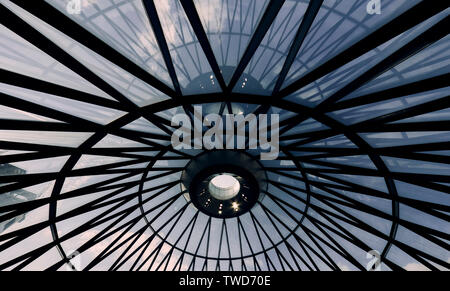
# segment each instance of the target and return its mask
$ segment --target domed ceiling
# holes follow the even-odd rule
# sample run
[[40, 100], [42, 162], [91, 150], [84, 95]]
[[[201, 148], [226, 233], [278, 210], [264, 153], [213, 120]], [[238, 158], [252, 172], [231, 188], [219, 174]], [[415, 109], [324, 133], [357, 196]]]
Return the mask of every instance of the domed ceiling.
[[[366, 270], [373, 256], [378, 257], [381, 270], [450, 270], [450, 111], [449, 80], [450, 64], [449, 9], [444, 1], [384, 0], [378, 12], [369, 0], [71, 0], [0, 0], [0, 270], [191, 270], [226, 271], [297, 270]], [[171, 119], [179, 113], [195, 119], [195, 110], [222, 115], [279, 115], [279, 155], [274, 160], [260, 160], [261, 149], [219, 150], [175, 149], [170, 140], [176, 128]], [[234, 180], [230, 189], [211, 189], [213, 179], [225, 175]]]

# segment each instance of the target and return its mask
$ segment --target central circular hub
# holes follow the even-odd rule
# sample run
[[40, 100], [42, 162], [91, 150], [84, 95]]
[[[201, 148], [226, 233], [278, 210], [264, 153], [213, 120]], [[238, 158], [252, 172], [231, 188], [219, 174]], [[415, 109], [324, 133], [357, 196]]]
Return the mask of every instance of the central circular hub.
[[239, 216], [250, 210], [256, 203], [260, 195], [260, 190], [257, 181], [251, 173], [246, 170], [236, 166], [228, 165], [219, 165], [221, 166], [210, 167], [205, 169], [196, 175], [192, 181], [189, 191], [189, 195], [192, 202], [199, 210], [210, 216], [221, 218], [229, 218]]
[[240, 184], [238, 180], [230, 174], [223, 174], [213, 178], [210, 182], [208, 187], [209, 191], [214, 198], [218, 200], [225, 201], [231, 199], [235, 197], [239, 194], [240, 190]]
[[250, 211], [264, 196], [263, 192], [267, 190], [267, 177], [260, 164], [247, 154], [229, 151], [214, 151], [212, 152], [206, 152], [194, 158], [186, 167], [182, 174], [181, 181], [181, 189], [185, 194], [185, 199], [193, 205], [196, 209], [205, 214], [212, 217], [224, 219], [238, 217]]

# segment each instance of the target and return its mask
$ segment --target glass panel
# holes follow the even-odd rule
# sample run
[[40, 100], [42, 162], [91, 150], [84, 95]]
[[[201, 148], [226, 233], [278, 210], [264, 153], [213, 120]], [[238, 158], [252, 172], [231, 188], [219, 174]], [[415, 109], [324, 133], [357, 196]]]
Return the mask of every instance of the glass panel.
[[[352, 125], [392, 113], [436, 100], [447, 96], [448, 92], [448, 88], [446, 88], [428, 92], [420, 93], [404, 97], [392, 99], [384, 101], [337, 111], [329, 114], [332, 117], [340, 121], [346, 125]], [[441, 118], [446, 116], [447, 112], [445, 111], [430, 113], [420, 117], [415, 117], [408, 119], [403, 119], [395, 123], [427, 121], [441, 120]]]
[[393, 246], [388, 254], [387, 258], [396, 264], [408, 271], [430, 271], [428, 268], [421, 263], [416, 260], [402, 250], [395, 246]]
[[52, 41], [78, 60], [90, 70], [97, 75], [110, 84], [122, 94], [140, 106], [146, 106], [169, 98], [166, 95], [140, 80], [129, 73], [108, 61], [97, 54], [71, 39], [61, 32], [35, 17], [12, 5], [8, 5], [13, 11]]
[[440, 175], [448, 175], [450, 172], [450, 165], [446, 165], [444, 161], [441, 163], [434, 163], [430, 162], [413, 160], [397, 158], [387, 157], [382, 157], [389, 169], [394, 172], [411, 173], [419, 174]]
[[312, 69], [328, 60], [332, 57], [366, 36], [419, 2], [418, 0], [410, 1], [403, 0], [397, 1], [384, 1], [382, 8], [383, 10], [381, 15], [372, 16], [367, 13], [367, 2], [355, 0], [340, 1], [330, 0], [325, 0], [320, 11], [315, 20], [302, 48], [299, 52], [286, 81], [285, 87]]
[[179, 1], [173, 0], [155, 1], [155, 3], [164, 32], [166, 40], [168, 44], [179, 82], [181, 85], [183, 93], [187, 95], [203, 93], [219, 92], [220, 90], [218, 83], [214, 81], [215, 77], [198, 40]]
[[[21, 162], [13, 163], [11, 165], [23, 170], [27, 174], [53, 173], [58, 173], [63, 167], [68, 160], [69, 156], [62, 157], [53, 158], [45, 159], [40, 159]], [[2, 175], [7, 175], [9, 174], [2, 173]]]
[[170, 86], [172, 86], [172, 82], [170, 78], [153, 32], [141, 0], [126, 0], [112, 1], [108, 0], [84, 1], [81, 9], [80, 14], [69, 14], [66, 9], [67, 5], [66, 1], [56, 0], [45, 0], [93, 34], [149, 72], [155, 77], [160, 79]]
[[[424, 212], [411, 207], [407, 206], [403, 204], [400, 204], [400, 218], [406, 221], [412, 222], [412, 223], [423, 226], [432, 230], [436, 230], [445, 234], [450, 233], [450, 226], [447, 221]], [[428, 249], [437, 249], [434, 246]], [[421, 249], [426, 249], [428, 248], [418, 248]]]
[[[431, 27], [445, 16], [441, 15], [433, 18], [425, 22], [390, 40], [376, 48], [357, 58], [329, 74], [301, 89], [287, 98], [289, 100], [310, 107], [314, 107], [323, 102], [350, 82], [354, 80], [362, 74], [366, 72], [396, 51], [398, 50]], [[366, 3], [360, 7], [366, 9]], [[409, 5], [416, 1], [408, 1]], [[307, 66], [302, 69], [306, 72]], [[338, 3], [347, 3], [347, 1], [343, 1]], [[349, 30], [352, 32], [356, 30]]]
[[[420, 250], [427, 250], [427, 253], [433, 257], [438, 259], [447, 264], [450, 260], [450, 252], [447, 250], [433, 243], [419, 235], [403, 227], [399, 227], [397, 235], [397, 240], [403, 243], [412, 248]], [[440, 230], [447, 234], [450, 230], [449, 228], [444, 226], [445, 227]], [[440, 269], [445, 271], [445, 267], [441, 266]], [[418, 217], [424, 219], [423, 215]], [[413, 266], [409, 266], [409, 268], [413, 268]], [[442, 221], [440, 225], [442, 226]]]
[[235, 68], [238, 64], [258, 24], [268, 2], [267, 0], [194, 0], [197, 9], [221, 70], [227, 83], [230, 81]]
[[303, 19], [303, 16], [309, 4], [302, 1], [286, 1], [253, 57], [248, 65], [241, 78], [234, 89], [237, 92], [266, 95], [271, 95], [290, 49], [299, 26]]
[[10, 247], [7, 252], [2, 252], [2, 256], [0, 256], [0, 264], [2, 264], [19, 257], [33, 251], [38, 248], [46, 245], [52, 242], [52, 238], [51, 233], [49, 228], [44, 228], [44, 229], [28, 237], [16, 244]]
[[299, 124], [285, 133], [285, 135], [293, 135], [310, 132], [315, 132], [324, 130], [329, 129], [329, 127], [323, 124], [318, 122], [315, 120], [310, 118], [303, 122]]
[[328, 174], [329, 176], [341, 179], [342, 180], [348, 182], [350, 182], [357, 185], [363, 185], [370, 188], [378, 190], [383, 192], [388, 193], [386, 183], [383, 177], [378, 177], [362, 176], [356, 175], [334, 174]]
[[[366, 94], [369, 92], [373, 92], [381, 89], [393, 87], [413, 82], [419, 79], [429, 78], [450, 72], [450, 38], [448, 35], [417, 54], [413, 56], [406, 61], [398, 65], [391, 70], [385, 73], [369, 83], [353, 94], [351, 95], [362, 94]], [[349, 96], [350, 99], [353, 96]]]
[[13, 32], [1, 25], [0, 26], [0, 65], [2, 69], [10, 71], [49, 82], [106, 98], [112, 98], [82, 78], [29, 43]]
[[9, 130], [11, 131], [0, 130], [0, 135], [3, 141], [7, 141], [34, 144], [52, 145], [57, 146], [78, 147], [93, 134], [91, 133], [63, 132], [32, 131], [17, 131]]
[[405, 197], [416, 200], [446, 205], [450, 205], [450, 198], [448, 194], [430, 189], [425, 188], [407, 183], [399, 181], [395, 181], [396, 187], [400, 196]]
[[[420, 115], [406, 119], [397, 122], [393, 122], [395, 123], [406, 122], [404, 123], [413, 122], [422, 122], [443, 121], [450, 121], [450, 109], [445, 109], [443, 110], [437, 111], [430, 113]], [[445, 89], [448, 91], [449, 89], [450, 88]]]
[[139, 118], [139, 119], [129, 124], [122, 128], [141, 132], [148, 133], [152, 133], [166, 135], [168, 134], [166, 133], [156, 126], [149, 121], [144, 118]]
[[380, 148], [385, 147], [390, 147], [406, 145], [423, 144], [441, 142], [447, 142], [450, 137], [450, 132], [445, 131], [441, 132], [401, 132], [379, 133], [364, 133], [360, 134], [366, 141], [374, 147]]
[[[119, 118], [126, 113], [110, 108], [94, 105], [89, 103], [76, 101], [66, 98], [61, 98], [57, 96], [43, 93], [22, 88], [0, 84], [0, 91], [12, 96], [34, 103], [38, 105], [57, 110], [57, 111], [66, 113], [76, 117], [82, 118], [96, 123], [107, 124]], [[53, 120], [40, 117], [38, 121], [53, 121]], [[34, 116], [31, 114], [27, 113], [27, 115]]]
[[363, 168], [376, 169], [376, 167], [373, 163], [369, 156], [359, 155], [361, 156], [345, 156], [332, 158], [314, 159], [315, 160], [320, 161], [327, 162], [339, 165], [345, 165], [359, 167]]
[[0, 109], [1, 117], [2, 119], [11, 120], [18, 120], [37, 121], [41, 121], [58, 122], [58, 121], [38, 115], [33, 114], [28, 112], [12, 108], [3, 106], [0, 105]]
[[350, 148], [354, 148], [356, 147], [353, 142], [350, 141], [346, 136], [342, 135], [337, 136], [325, 139], [321, 141], [308, 144], [304, 145], [306, 146], [325, 147], [335, 147]]

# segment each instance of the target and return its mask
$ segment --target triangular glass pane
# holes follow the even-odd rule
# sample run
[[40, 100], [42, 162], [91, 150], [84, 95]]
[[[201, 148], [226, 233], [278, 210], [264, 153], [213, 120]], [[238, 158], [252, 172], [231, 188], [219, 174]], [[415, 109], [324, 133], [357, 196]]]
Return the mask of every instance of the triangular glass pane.
[[[412, 28], [405, 33], [401, 34], [342, 66], [334, 71], [305, 86], [293, 94], [287, 97], [288, 100], [310, 107], [314, 107], [321, 103], [327, 99], [354, 80], [378, 64], [383, 60], [387, 58], [424, 32], [443, 17], [438, 15], [417, 26]], [[354, 92], [350, 93], [346, 96], [341, 96], [343, 101], [353, 97], [358, 96], [359, 92], [356, 87]], [[392, 72], [387, 73], [392, 75]]]
[[[42, 106], [86, 120], [101, 124], [107, 124], [119, 118], [126, 113], [125, 112], [114, 109], [93, 104], [87, 102], [83, 102], [44, 93], [9, 85], [0, 84], [0, 92], [5, 93], [11, 96]], [[28, 112], [22, 112], [20, 118], [35, 116], [35, 119], [30, 120], [45, 121], [55, 121], [52, 119], [40, 116], [38, 117]]]
[[77, 147], [79, 146], [90, 137], [94, 133], [78, 132], [63, 132], [41, 131], [36, 131], [0, 130], [0, 134], [2, 141], [6, 141], [31, 144], [52, 145], [56, 146]]
[[84, 1], [80, 14], [69, 14], [66, 9], [67, 5], [66, 1], [54, 0], [46, 0], [56, 8], [103, 41], [137, 64], [148, 72], [168, 85], [172, 87], [172, 82], [170, 78], [159, 48], [154, 34], [147, 17], [142, 1], [138, 0], [126, 1], [112, 1], [108, 0]]
[[265, 0], [194, 0], [197, 9], [221, 70], [226, 82], [229, 82], [235, 69], [240, 61], [245, 50], [258, 25], [261, 18], [269, 1]]
[[45, 117], [20, 110], [0, 105], [0, 113], [1, 119], [12, 120], [20, 120], [33, 121], [54, 122], [60, 122], [55, 120]]
[[5, 70], [59, 85], [89, 93], [106, 98], [111, 98], [105, 93], [46, 54], [26, 41], [15, 33], [0, 25], [0, 67]]
[[287, 1], [283, 6], [264, 38], [260, 46], [255, 53], [250, 62], [245, 70], [243, 75], [234, 88], [235, 92], [258, 94], [267, 95], [271, 95], [290, 49], [299, 26], [302, 22], [304, 14], [308, 6], [307, 3], [300, 1]]
[[220, 88], [216, 78], [196, 36], [191, 26], [184, 10], [179, 1], [173, 0], [155, 1], [155, 5], [158, 12], [161, 23], [170, 52], [177, 76], [183, 94], [188, 95], [203, 93], [219, 92]]
[[362, 87], [356, 92], [348, 97], [347, 99], [356, 96], [360, 96], [365, 94], [399, 86], [421, 80], [449, 73], [450, 71], [449, 61], [450, 55], [450, 36], [447, 36], [427, 48], [386, 72]]
[[[36, 17], [21, 9], [11, 5], [11, 9], [20, 17], [27, 22], [53, 42], [79, 61], [88, 69], [113, 87], [119, 93], [128, 98], [139, 106], [146, 106], [169, 98], [168, 96], [114, 64], [82, 45], [70, 38], [62, 32], [54, 28]], [[116, 95], [115, 99], [120, 99]]]
[[406, 11], [421, 1], [416, 0], [410, 1], [411, 0], [390, 1], [382, 5], [382, 15], [370, 15], [367, 11], [367, 1], [351, 0], [345, 1], [325, 0], [302, 46], [284, 84], [283, 88], [287, 86], [305, 74], [337, 54], [371, 33], [394, 18]]

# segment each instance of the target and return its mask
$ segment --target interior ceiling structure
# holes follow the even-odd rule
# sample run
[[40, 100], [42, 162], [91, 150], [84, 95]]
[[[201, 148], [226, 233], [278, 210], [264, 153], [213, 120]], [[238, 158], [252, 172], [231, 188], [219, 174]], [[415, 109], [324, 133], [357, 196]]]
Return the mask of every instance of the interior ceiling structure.
[[[382, 14], [367, 14], [367, 0], [82, 0], [80, 14], [70, 14], [66, 6], [69, 1], [0, 0], [0, 270], [15, 270], [220, 270], [225, 271], [258, 270], [366, 270], [370, 250], [379, 251], [383, 270], [449, 270], [450, 152], [450, 112], [449, 81], [450, 63], [449, 10], [447, 1], [382, 0]], [[192, 205], [179, 184], [183, 170], [202, 150], [174, 150], [169, 141], [173, 131], [170, 120], [177, 113], [190, 112], [193, 105], [200, 105], [208, 112], [227, 114], [280, 114], [280, 155], [277, 160], [260, 162], [267, 175], [267, 189], [253, 207], [242, 215], [223, 219], [209, 216]], [[247, 155], [257, 157], [257, 152], [247, 151]]]

